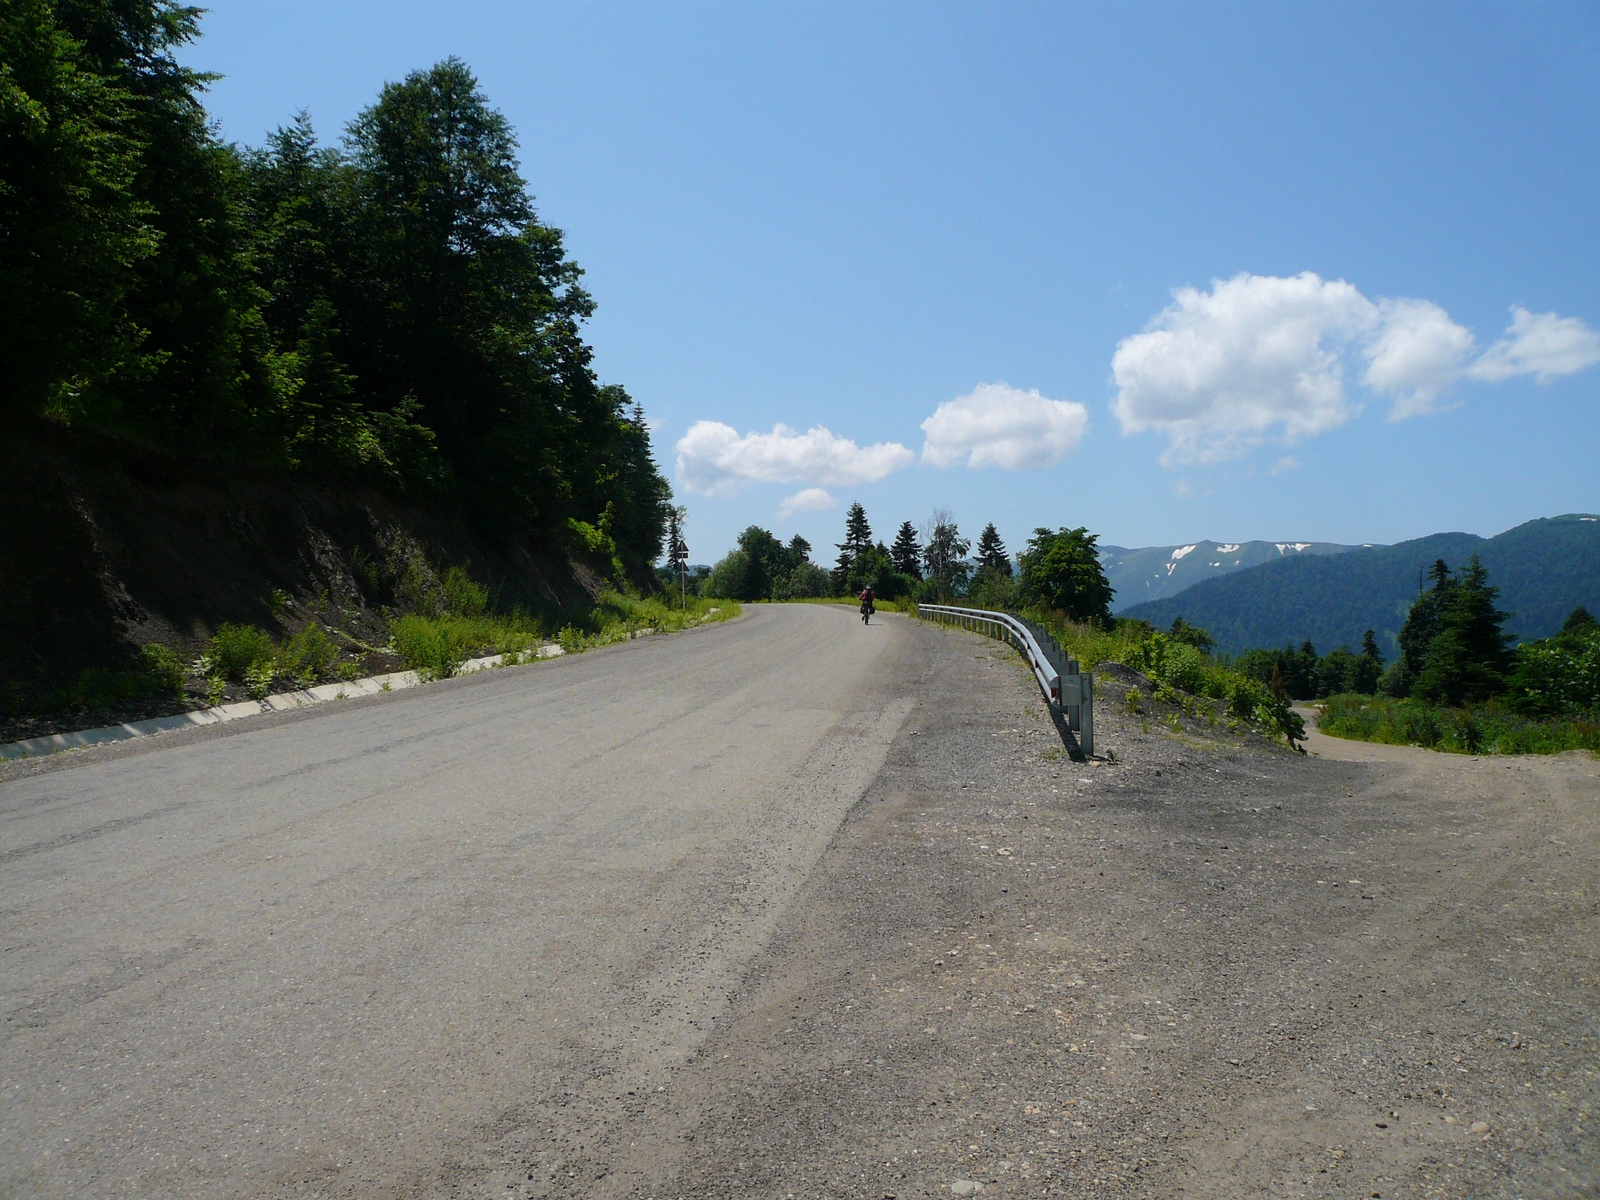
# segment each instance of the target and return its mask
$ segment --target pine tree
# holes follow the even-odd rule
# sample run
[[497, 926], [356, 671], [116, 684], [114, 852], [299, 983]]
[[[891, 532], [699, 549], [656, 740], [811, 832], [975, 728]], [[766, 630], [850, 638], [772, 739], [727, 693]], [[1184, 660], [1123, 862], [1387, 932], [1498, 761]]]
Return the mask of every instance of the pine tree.
[[1359, 655], [1353, 656], [1345, 684], [1344, 690], [1352, 693], [1371, 694], [1376, 693], [1383, 670], [1384, 658], [1377, 644], [1374, 630], [1369, 629], [1364, 632]]
[[686, 509], [681, 506], [668, 506], [665, 545], [666, 554], [670, 569], [677, 575], [682, 603], [686, 608], [686, 567], [688, 556], [688, 548], [683, 536], [683, 529], [686, 518]]
[[1502, 630], [1509, 614], [1494, 607], [1500, 590], [1488, 583], [1488, 572], [1475, 553], [1445, 596], [1437, 611], [1438, 631], [1428, 644], [1425, 662], [1412, 690], [1419, 697], [1453, 706], [1485, 700], [1504, 690], [1511, 659], [1509, 646], [1513, 639]]
[[873, 547], [872, 531], [863, 507], [859, 502], [853, 502], [847, 511], [845, 541], [836, 545], [840, 552], [834, 573], [836, 582], [846, 595], [860, 589], [854, 586], [858, 573], [858, 560]]
[[978, 539], [975, 556], [980, 573], [1010, 577], [1013, 571], [1011, 560], [994, 524], [991, 522], [984, 527]]
[[1421, 592], [1409, 611], [1398, 637], [1400, 653], [1395, 665], [1384, 677], [1384, 688], [1395, 696], [1407, 696], [1424, 669], [1429, 645], [1439, 631], [1440, 611], [1456, 581], [1445, 562], [1440, 558], [1428, 569], [1427, 577], [1433, 581], [1433, 588]]
[[919, 580], [923, 577], [922, 566], [922, 549], [914, 525], [909, 520], [901, 523], [894, 542], [890, 548], [890, 555], [895, 571]]
[[1368, 629], [1363, 633], [1361, 652], [1365, 657], [1372, 660], [1381, 667], [1384, 661], [1383, 656], [1377, 644], [1374, 630]]
[[1584, 607], [1580, 605], [1571, 612], [1564, 621], [1561, 631], [1564, 634], [1583, 634], [1594, 630], [1600, 626], [1600, 622]]
[[795, 566], [808, 561], [812, 548], [809, 542], [797, 533], [792, 538], [788, 546], [790, 553], [793, 557]]

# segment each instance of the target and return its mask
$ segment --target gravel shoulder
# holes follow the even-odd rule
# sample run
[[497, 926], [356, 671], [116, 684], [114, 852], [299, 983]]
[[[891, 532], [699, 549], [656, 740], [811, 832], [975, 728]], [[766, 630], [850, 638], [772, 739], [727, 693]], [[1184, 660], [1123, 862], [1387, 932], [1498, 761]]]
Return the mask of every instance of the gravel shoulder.
[[1600, 1078], [1596, 1020], [1600, 965], [1600, 764], [1584, 755], [1492, 761], [1312, 737], [1308, 756], [1167, 713], [1125, 714], [1122, 681], [1108, 679], [1097, 704], [1099, 747], [1116, 761], [1071, 762], [1013, 652], [963, 632], [921, 627], [917, 702], [873, 786], [856, 806], [706, 1042], [655, 1095], [615, 1097], [605, 1133], [530, 1184], [519, 1170], [496, 1194], [762, 1197], [1103, 1196], [1579, 1197], [1600, 1195]]

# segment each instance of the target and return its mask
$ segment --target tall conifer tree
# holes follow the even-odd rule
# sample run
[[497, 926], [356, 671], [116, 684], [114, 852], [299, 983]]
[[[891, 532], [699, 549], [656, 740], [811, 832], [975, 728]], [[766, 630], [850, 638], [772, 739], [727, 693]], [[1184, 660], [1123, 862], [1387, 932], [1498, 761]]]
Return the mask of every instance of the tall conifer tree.
[[923, 576], [922, 567], [922, 548], [915, 528], [911, 521], [902, 522], [889, 552], [895, 570], [914, 579], [920, 580]]

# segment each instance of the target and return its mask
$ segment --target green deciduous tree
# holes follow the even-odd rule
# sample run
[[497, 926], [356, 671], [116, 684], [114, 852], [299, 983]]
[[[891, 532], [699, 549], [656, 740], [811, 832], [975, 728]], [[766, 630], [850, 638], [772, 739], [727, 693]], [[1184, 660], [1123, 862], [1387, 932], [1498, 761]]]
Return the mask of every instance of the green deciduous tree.
[[580, 327], [594, 308], [559, 233], [538, 220], [516, 161], [516, 138], [463, 63], [452, 58], [390, 85], [351, 125], [342, 148], [321, 147], [303, 114], [252, 151], [221, 144], [211, 131], [200, 97], [210, 77], [181, 66], [176, 53], [196, 35], [199, 10], [165, 0], [15, 0], [0, 7], [0, 369], [6, 382], [0, 412], [13, 419], [50, 419], [124, 432], [186, 452], [378, 484], [422, 498], [452, 492], [487, 533], [558, 547], [591, 549], [643, 581], [659, 555], [671, 492], [654, 462], [645, 417], [624, 389], [597, 381]]
[[1569, 615], [1559, 633], [1550, 638], [1523, 644], [1517, 648], [1506, 691], [1506, 704], [1522, 714], [1541, 717], [1600, 715], [1600, 624], [1581, 606]]
[[1074, 621], [1109, 624], [1110, 606], [1114, 593], [1100, 562], [1096, 536], [1080, 527], [1075, 529], [1036, 528], [1025, 552], [1020, 556], [1022, 593], [1026, 603], [1061, 611]]
[[934, 512], [927, 527], [923, 554], [925, 589], [919, 589], [919, 596], [926, 592], [929, 598], [941, 602], [947, 602], [965, 592], [970, 578], [971, 566], [966, 557], [970, 548], [970, 541], [962, 536], [952, 513], [939, 509]]
[[[0, 353], [6, 383], [0, 404], [7, 415], [80, 416], [118, 373], [145, 376], [159, 364], [140, 352], [146, 335], [129, 310], [129, 295], [137, 284], [139, 268], [158, 252], [161, 240], [152, 207], [138, 186], [145, 137], [138, 116], [139, 95], [128, 77], [106, 70], [106, 52], [88, 47], [86, 22], [68, 22], [61, 6], [48, 0], [14, 0], [0, 15]], [[171, 34], [183, 37], [188, 26], [180, 25]], [[138, 11], [129, 14], [129, 25], [139, 23]]]

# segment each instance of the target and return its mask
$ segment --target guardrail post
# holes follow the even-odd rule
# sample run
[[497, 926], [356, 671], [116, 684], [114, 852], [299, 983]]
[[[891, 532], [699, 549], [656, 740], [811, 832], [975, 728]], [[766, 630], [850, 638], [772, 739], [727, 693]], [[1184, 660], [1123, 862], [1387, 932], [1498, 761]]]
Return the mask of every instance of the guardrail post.
[[1093, 710], [1093, 688], [1094, 678], [1092, 673], [1081, 673], [1080, 678], [1080, 722], [1081, 730], [1079, 738], [1080, 749], [1086, 758], [1092, 757], [1094, 753]]

